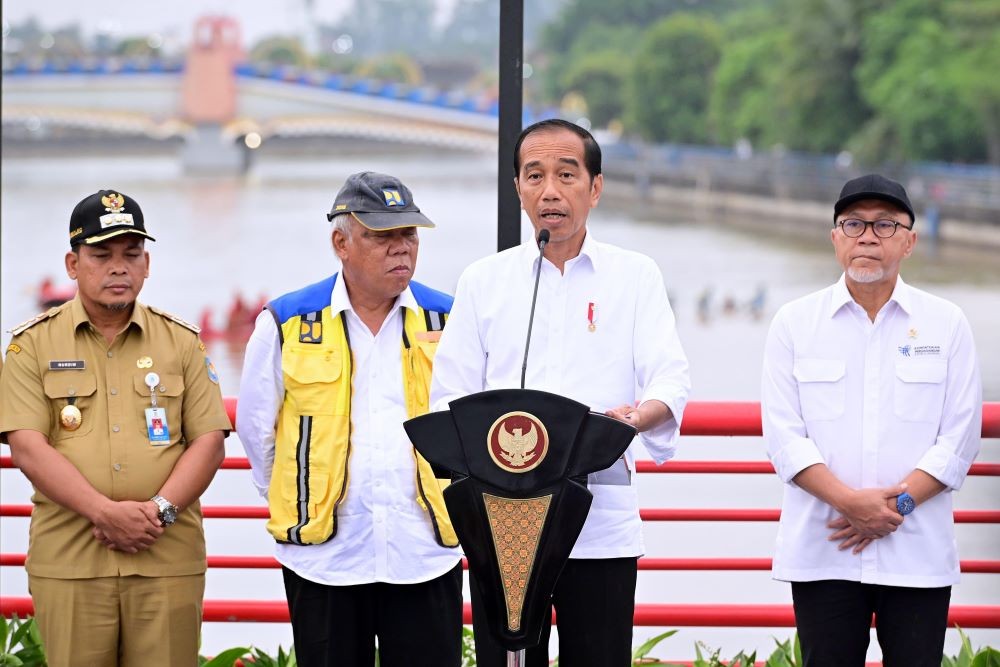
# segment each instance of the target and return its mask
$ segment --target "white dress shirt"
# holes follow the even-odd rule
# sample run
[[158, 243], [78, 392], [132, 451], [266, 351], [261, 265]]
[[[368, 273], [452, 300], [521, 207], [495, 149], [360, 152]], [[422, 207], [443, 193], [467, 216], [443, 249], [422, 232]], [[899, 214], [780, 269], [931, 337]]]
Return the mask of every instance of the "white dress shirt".
[[[375, 336], [351, 307], [343, 276], [335, 281], [331, 302], [333, 314], [345, 311], [354, 364], [351, 412], [351, 450], [348, 491], [338, 511], [338, 532], [332, 540], [321, 544], [303, 546], [277, 543], [276, 560], [306, 579], [327, 585], [350, 585], [380, 582], [403, 584], [430, 580], [451, 570], [461, 558], [461, 551], [437, 545], [429, 516], [416, 502], [416, 469], [412, 446], [401, 425], [407, 418], [402, 381], [402, 307], [414, 310], [418, 307], [409, 287], [401, 294]], [[257, 318], [255, 329], [247, 345], [237, 412], [237, 430], [252, 467], [252, 481], [266, 498], [273, 464], [276, 423], [284, 394], [281, 352], [277, 326], [270, 312], [264, 311]]]
[[[687, 361], [682, 349], [660, 271], [651, 258], [596, 241], [588, 231], [580, 255], [566, 262], [563, 274], [548, 259], [543, 261], [528, 361], [525, 387], [559, 394], [583, 403], [596, 412], [655, 399], [669, 406], [674, 418], [638, 436], [649, 452], [660, 463], [673, 455], [690, 386]], [[533, 240], [471, 264], [459, 279], [454, 306], [435, 356], [431, 397], [432, 409], [443, 411], [451, 400], [483, 390], [519, 387], [538, 253]], [[604, 558], [640, 556], [644, 551], [634, 477], [630, 485], [590, 485], [594, 498], [586, 523], [572, 552], [571, 558]], [[633, 453], [626, 456], [632, 470]]]
[[[937, 587], [952, 585], [959, 580], [959, 564], [954, 534], [952, 492], [960, 488], [980, 446], [982, 400], [980, 378], [973, 339], [967, 321], [959, 307], [898, 280], [892, 295], [872, 322], [862, 307], [852, 299], [843, 276], [837, 284], [783, 306], [775, 316], [767, 339], [762, 384], [763, 427], [768, 453], [780, 479], [786, 483], [773, 569], [775, 579], [790, 581], [837, 579], [896, 586]], [[918, 506], [891, 535], [871, 542], [860, 554], [838, 549], [825, 524], [839, 515], [833, 508], [796, 485], [791, 479], [806, 467], [823, 462], [840, 481], [855, 489], [898, 485], [914, 469], [922, 470], [946, 485], [946, 490]]]

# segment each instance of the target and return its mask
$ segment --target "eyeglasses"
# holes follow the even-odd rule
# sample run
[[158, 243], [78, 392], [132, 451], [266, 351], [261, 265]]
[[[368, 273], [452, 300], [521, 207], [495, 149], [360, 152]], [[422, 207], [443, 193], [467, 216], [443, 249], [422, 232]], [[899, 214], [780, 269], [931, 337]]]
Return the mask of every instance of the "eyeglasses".
[[898, 226], [908, 230], [912, 230], [912, 223], [909, 227], [902, 223], [896, 221], [885, 219], [881, 219], [873, 221], [866, 221], [858, 219], [848, 219], [835, 222], [835, 225], [840, 227], [847, 237], [856, 238], [862, 236], [865, 232], [867, 227], [870, 225], [875, 235], [880, 238], [891, 238], [895, 233]]

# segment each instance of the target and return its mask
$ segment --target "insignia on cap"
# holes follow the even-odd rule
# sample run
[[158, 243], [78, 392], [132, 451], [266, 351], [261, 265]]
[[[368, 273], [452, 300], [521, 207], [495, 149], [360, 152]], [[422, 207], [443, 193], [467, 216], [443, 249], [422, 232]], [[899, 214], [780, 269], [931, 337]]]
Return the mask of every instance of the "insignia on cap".
[[71, 239], [80, 234], [84, 232], [82, 227], [79, 227], [70, 232], [70, 239]]
[[338, 211], [347, 209], [349, 207], [345, 204], [340, 204], [336, 205], [335, 210], [339, 210]]
[[125, 203], [123, 196], [117, 193], [111, 193], [108, 195], [102, 196], [101, 201], [106, 208], [105, 210], [111, 213], [118, 213], [122, 211]]
[[549, 439], [544, 424], [535, 416], [525, 412], [517, 411], [504, 414], [496, 420], [490, 429], [487, 440], [487, 445], [490, 456], [499, 467], [508, 472], [521, 473], [532, 470], [543, 461], [547, 453]]
[[402, 198], [399, 191], [395, 189], [383, 189], [382, 191], [385, 201], [387, 207], [405, 206], [405, 202]]

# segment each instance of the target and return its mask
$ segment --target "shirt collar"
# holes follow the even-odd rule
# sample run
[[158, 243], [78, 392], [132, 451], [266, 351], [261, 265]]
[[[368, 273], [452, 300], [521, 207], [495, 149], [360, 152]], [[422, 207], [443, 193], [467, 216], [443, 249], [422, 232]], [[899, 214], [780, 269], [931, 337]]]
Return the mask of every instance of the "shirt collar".
[[[342, 272], [335, 281], [331, 297], [331, 310], [334, 315], [346, 310], [353, 311], [354, 309], [350, 301], [345, 281]], [[418, 309], [418, 305], [409, 286], [407, 286], [396, 299], [392, 308], [405, 307], [416, 312]]]
[[[590, 229], [588, 227], [578, 258], [585, 258], [589, 263], [596, 272], [599, 261], [600, 249], [600, 244], [594, 237]], [[534, 236], [521, 244], [521, 250], [523, 254], [523, 260], [533, 273], [536, 267], [536, 262], [539, 257], [538, 248]]]
[[[842, 274], [839, 280], [832, 288], [829, 316], [832, 317], [844, 306], [854, 300], [846, 285], [846, 274]], [[903, 281], [902, 277], [897, 275], [896, 283], [892, 294], [888, 302], [894, 302], [905, 312], [909, 314], [911, 307], [911, 288]]]
[[[78, 292], [71, 302], [70, 308], [74, 330], [78, 329], [82, 325], [86, 323], [93, 326], [85, 309]], [[134, 323], [141, 330], [145, 330], [146, 326], [146, 316], [145, 307], [137, 301], [133, 305], [131, 317], [129, 323], [122, 329], [125, 330]]]

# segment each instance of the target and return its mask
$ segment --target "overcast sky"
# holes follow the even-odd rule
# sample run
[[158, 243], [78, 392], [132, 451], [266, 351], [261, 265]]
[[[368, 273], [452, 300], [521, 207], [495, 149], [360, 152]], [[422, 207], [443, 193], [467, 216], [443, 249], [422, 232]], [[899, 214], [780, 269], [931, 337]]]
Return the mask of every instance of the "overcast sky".
[[[187, 41], [196, 19], [204, 14], [221, 14], [236, 18], [241, 23], [244, 44], [249, 45], [266, 35], [299, 32], [306, 23], [306, 0], [175, 0], [171, 2], [153, 2], [149, 0], [3, 0], [3, 18], [6, 23], [19, 23], [34, 15], [46, 28], [57, 28], [72, 23], [79, 23], [86, 34], [110, 30], [121, 36], [139, 35], [157, 32]], [[314, 20], [325, 23], [333, 22], [353, 6], [353, 0], [312, 0]], [[438, 0], [440, 19], [449, 12], [455, 0]]]

